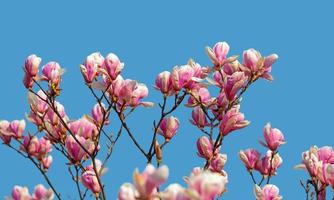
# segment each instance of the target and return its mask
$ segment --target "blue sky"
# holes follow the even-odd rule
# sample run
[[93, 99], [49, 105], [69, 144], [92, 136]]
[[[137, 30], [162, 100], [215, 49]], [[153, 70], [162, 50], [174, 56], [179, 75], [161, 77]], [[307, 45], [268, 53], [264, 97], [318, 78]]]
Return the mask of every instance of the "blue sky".
[[[281, 57], [273, 68], [273, 75], [275, 80], [271, 83], [261, 80], [245, 94], [241, 110], [252, 123], [246, 129], [233, 133], [225, 141], [221, 151], [228, 154], [228, 163], [226, 167], [230, 180], [224, 199], [241, 199], [252, 198], [252, 182], [238, 158], [237, 151], [253, 146], [264, 151], [257, 142], [262, 136], [262, 128], [267, 121], [285, 133], [287, 144], [283, 146], [280, 153], [284, 160], [278, 176], [272, 179], [273, 183], [279, 186], [285, 199], [304, 199], [304, 193], [299, 184], [299, 179], [306, 177], [304, 172], [293, 170], [293, 166], [300, 162], [302, 152], [312, 145], [333, 145], [334, 139], [331, 126], [334, 100], [332, 78], [334, 71], [332, 59], [334, 40], [332, 1], [227, 1], [100, 1], [44, 1], [40, 0], [32, 1], [5, 0], [0, 2], [0, 47], [1, 73], [0, 86], [1, 90], [0, 119], [12, 119], [23, 118], [28, 109], [26, 101], [26, 92], [21, 83], [23, 74], [21, 68], [25, 58], [30, 54], [34, 53], [42, 57], [44, 63], [55, 60], [67, 69], [63, 81], [63, 93], [59, 100], [65, 105], [68, 114], [73, 120], [89, 112], [94, 103], [93, 98], [84, 85], [78, 66], [88, 54], [98, 51], [105, 55], [109, 52], [115, 52], [125, 64], [123, 75], [128, 78], [136, 79], [148, 85], [150, 94], [147, 100], [159, 102], [159, 93], [153, 89], [154, 79], [159, 72], [170, 69], [175, 65], [186, 63], [190, 57], [203, 65], [210, 64], [203, 47], [227, 40], [231, 47], [231, 54], [241, 54], [243, 50], [253, 47], [261, 51], [264, 56], [275, 52]], [[188, 175], [192, 167], [200, 165], [204, 162], [195, 155], [195, 141], [201, 135], [188, 121], [191, 111], [185, 107], [174, 114], [181, 120], [181, 127], [177, 135], [164, 151], [164, 163], [170, 167], [171, 174], [169, 182], [182, 182], [182, 176]], [[142, 171], [145, 161], [131, 143], [129, 138], [124, 134], [120, 139], [109, 164], [109, 171], [103, 179], [107, 186], [107, 193], [110, 199], [115, 199], [120, 183], [131, 181], [132, 172], [137, 165]], [[34, 185], [44, 182], [38, 171], [33, 168], [32, 164], [7, 148], [0, 146], [0, 197], [10, 194], [12, 187], [16, 184], [26, 185], [32, 190]], [[158, 107], [151, 109], [140, 109], [129, 120], [130, 125], [141, 143], [147, 146], [151, 134], [152, 120], [158, 118]], [[67, 173], [63, 158], [54, 152], [55, 161], [50, 171], [51, 178], [64, 197], [76, 197], [73, 193], [74, 187]], [[28, 130], [33, 131], [34, 127], [29, 125]], [[111, 118], [111, 124], [117, 119]]]

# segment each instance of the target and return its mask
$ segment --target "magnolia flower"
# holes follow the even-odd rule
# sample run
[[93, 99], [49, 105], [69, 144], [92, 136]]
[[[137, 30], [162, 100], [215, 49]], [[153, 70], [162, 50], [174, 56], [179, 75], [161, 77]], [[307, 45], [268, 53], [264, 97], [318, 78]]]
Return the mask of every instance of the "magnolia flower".
[[215, 100], [215, 98], [211, 98], [210, 94], [208, 89], [204, 87], [200, 87], [200, 88], [195, 89], [192, 91], [192, 95], [189, 97], [188, 101], [187, 106], [192, 107], [196, 106], [201, 104], [205, 106], [210, 106]]
[[[92, 109], [91, 113], [94, 120], [97, 125], [101, 125], [103, 121], [104, 119], [104, 125], [109, 123], [108, 115], [109, 114], [105, 113], [106, 111], [107, 113], [105, 105], [102, 102], [101, 105], [98, 103], [96, 103]], [[105, 119], [104, 118], [104, 115], [106, 114]]]
[[278, 58], [278, 54], [272, 54], [266, 57], [262, 57], [260, 53], [254, 49], [249, 49], [243, 52], [243, 65], [248, 69], [249, 73], [254, 74], [257, 76], [264, 78], [270, 81], [274, 79], [270, 73], [272, 64], [275, 63]]
[[112, 79], [110, 80], [115, 80], [117, 77], [121, 72], [121, 71], [124, 67], [124, 63], [121, 62], [117, 56], [118, 55], [112, 54], [114, 53], [109, 53], [105, 59], [103, 63], [102, 68], [104, 70], [105, 74], [109, 76]]
[[260, 157], [260, 153], [257, 150], [253, 149], [249, 149], [242, 151], [242, 150], [239, 152], [239, 156], [242, 161], [247, 169], [248, 170], [250, 171], [253, 170]]
[[92, 191], [93, 193], [97, 194], [101, 192], [101, 188], [96, 175], [94, 171], [90, 170], [86, 170], [81, 176], [81, 181], [85, 187]]
[[210, 125], [209, 124], [207, 120], [206, 116], [204, 112], [200, 106], [197, 106], [193, 109], [192, 114], [192, 119], [190, 119], [190, 122], [196, 126], [202, 129], [206, 126]]
[[92, 122], [92, 120], [85, 115], [81, 118], [75, 121], [68, 123], [68, 126], [72, 133], [75, 135], [81, 136], [86, 139], [93, 139], [97, 136], [98, 132], [96, 125]]
[[33, 196], [33, 200], [52, 200], [54, 198], [54, 194], [52, 189], [50, 188], [51, 189], [47, 189], [42, 185], [40, 184], [36, 186], [34, 190]]
[[274, 153], [269, 150], [268, 150], [265, 156], [258, 160], [255, 166], [255, 169], [260, 172], [263, 176], [275, 175], [277, 170], [281, 165], [283, 161], [279, 154], [278, 153]]
[[[72, 136], [73, 135], [68, 135], [65, 142], [65, 146], [67, 150], [69, 155], [74, 162], [74, 163], [79, 162], [87, 157], [88, 157], [87, 152], [91, 154], [92, 153], [94, 152], [95, 148], [94, 142], [89, 139], [85, 139], [84, 137], [78, 135], [74, 136], [76, 137], [76, 141]], [[83, 150], [81, 146], [83, 146], [86, 150], [85, 152], [84, 148]], [[80, 144], [78, 143], [79, 141], [80, 143]]]
[[160, 185], [166, 181], [169, 173], [168, 167], [166, 166], [160, 166], [159, 168], [155, 169], [153, 165], [149, 164], [148, 164], [144, 171], [140, 174], [137, 169], [134, 171], [133, 178], [133, 185], [128, 183], [122, 185], [119, 192], [118, 197], [119, 200], [124, 200], [147, 199], [153, 199], [153, 195], [157, 195], [157, 189]]
[[227, 176], [224, 176], [220, 174], [211, 172], [209, 171], [202, 171], [201, 173], [194, 175], [191, 176], [186, 180], [188, 184], [187, 194], [189, 195], [190, 199], [206, 199], [210, 200], [215, 198], [221, 195], [226, 190], [225, 187], [228, 181]]
[[24, 68], [25, 73], [27, 76], [34, 77], [38, 74], [38, 69], [41, 62], [41, 58], [36, 56], [37, 55], [31, 54], [33, 55], [28, 56], [25, 61]]
[[230, 48], [228, 44], [225, 42], [217, 42], [212, 49], [209, 47], [206, 48], [207, 53], [209, 57], [215, 66], [216, 65], [220, 65], [220, 66], [224, 64], [224, 60], [225, 61]]
[[213, 143], [208, 137], [204, 136], [201, 136], [197, 141], [197, 155], [208, 160], [212, 158], [219, 150], [216, 150], [215, 154], [214, 151], [214, 147]]
[[165, 139], [167, 142], [176, 134], [180, 124], [179, 120], [176, 117], [172, 116], [170, 117], [163, 118], [158, 129], [158, 133], [162, 135]]
[[279, 188], [277, 186], [270, 184], [266, 184], [261, 190], [260, 186], [256, 185], [255, 185], [254, 189], [254, 193], [256, 198], [256, 200], [279, 200], [283, 199], [283, 197], [279, 195]]
[[51, 84], [58, 85], [60, 83], [61, 79], [61, 75], [62, 75], [64, 71], [57, 62], [50, 62], [43, 66], [42, 71], [43, 75], [43, 79], [47, 81], [53, 83]]
[[162, 72], [157, 76], [155, 81], [155, 85], [154, 87], [158, 90], [159, 90], [165, 95], [169, 96], [173, 94], [175, 92], [173, 91], [172, 78], [171, 73], [169, 71], [166, 71]]
[[229, 134], [230, 132], [246, 127], [250, 122], [244, 119], [244, 114], [239, 112], [240, 106], [238, 105], [236, 106], [235, 106], [231, 109], [224, 115], [220, 124], [220, 133], [225, 136]]
[[262, 145], [268, 148], [272, 151], [276, 151], [279, 146], [286, 143], [285, 142], [284, 136], [280, 130], [276, 128], [271, 128], [271, 124], [269, 123], [267, 123], [264, 128], [264, 133], [265, 143], [261, 141], [260, 142]]
[[222, 173], [226, 173], [222, 171], [224, 170], [223, 169], [227, 161], [227, 155], [225, 154], [219, 154], [213, 158], [210, 164], [210, 169], [215, 172]]

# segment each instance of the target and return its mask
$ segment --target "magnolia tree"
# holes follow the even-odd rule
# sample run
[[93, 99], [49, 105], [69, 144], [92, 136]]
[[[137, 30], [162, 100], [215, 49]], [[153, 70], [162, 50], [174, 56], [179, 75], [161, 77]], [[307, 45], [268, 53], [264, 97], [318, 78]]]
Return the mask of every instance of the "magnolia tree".
[[[226, 42], [218, 42], [213, 48], [207, 47], [206, 51], [213, 64], [203, 67], [191, 59], [186, 65], [176, 66], [170, 71], [164, 71], [157, 75], [154, 88], [161, 93], [162, 100], [158, 105], [162, 112], [153, 123], [153, 132], [148, 146], [141, 145], [127, 123], [127, 119], [139, 106], [151, 107], [154, 103], [142, 101], [148, 94], [148, 88], [143, 84], [131, 79], [125, 79], [120, 75], [124, 65], [116, 55], [111, 53], [104, 57], [99, 53], [89, 55], [80, 67], [84, 81], [96, 102], [89, 114], [85, 114], [79, 119], [72, 119], [66, 114], [64, 106], [56, 99], [61, 95], [61, 81], [64, 70], [57, 62], [47, 62], [39, 71], [42, 59], [35, 55], [28, 56], [23, 66], [24, 74], [23, 83], [28, 92], [28, 101], [30, 110], [26, 117], [28, 121], [36, 126], [37, 132], [25, 131], [26, 120], [0, 121], [0, 136], [4, 145], [14, 150], [23, 157], [31, 161], [46, 181], [47, 186], [37, 185], [31, 195], [26, 187], [14, 186], [10, 199], [19, 200], [39, 200], [62, 199], [62, 195], [53, 184], [48, 175], [53, 159], [50, 153], [54, 149], [67, 159], [69, 173], [77, 189], [78, 199], [94, 198], [103, 200], [108, 198], [102, 177], [108, 171], [106, 166], [114, 147], [122, 133], [127, 134], [140, 155], [147, 160], [147, 167], [141, 172], [135, 170], [133, 174], [133, 183], [126, 183], [120, 186], [118, 200], [211, 200], [221, 198], [227, 190], [228, 174], [224, 169], [228, 156], [220, 152], [223, 141], [230, 133], [248, 126], [249, 122], [240, 111], [241, 98], [250, 86], [260, 79], [272, 81], [271, 68], [278, 57], [275, 53], [265, 57], [253, 49], [244, 50], [241, 63], [236, 56], [228, 56], [229, 46]], [[163, 150], [177, 133], [181, 122], [171, 114], [183, 105], [193, 110], [189, 120], [204, 135], [197, 139], [197, 154], [203, 161], [203, 165], [192, 168], [190, 175], [184, 179], [186, 188], [175, 182], [164, 188], [159, 187], [167, 180], [169, 171], [167, 166], [161, 165], [163, 158]], [[278, 200], [282, 199], [277, 186], [271, 183], [271, 177], [275, 175], [282, 162], [279, 149], [285, 142], [282, 132], [268, 123], [263, 128], [264, 140], [259, 143], [266, 149], [262, 156], [260, 152], [252, 148], [240, 151], [239, 155], [254, 184], [254, 195], [257, 200]], [[306, 193], [306, 199], [326, 200], [326, 187], [334, 187], [334, 150], [330, 147], [312, 147], [302, 154], [302, 164], [295, 167], [305, 169], [311, 177], [305, 182], [300, 181]], [[117, 116], [121, 126], [116, 134], [110, 134], [105, 130], [106, 126], [111, 126], [109, 119], [111, 112]], [[261, 180], [256, 180], [254, 173], [259, 173]]]

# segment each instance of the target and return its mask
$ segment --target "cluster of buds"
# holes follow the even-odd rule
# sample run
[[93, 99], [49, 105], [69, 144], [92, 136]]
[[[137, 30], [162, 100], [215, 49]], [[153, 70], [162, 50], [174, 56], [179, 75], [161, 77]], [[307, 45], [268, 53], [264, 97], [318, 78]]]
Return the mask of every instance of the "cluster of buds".
[[52, 104], [48, 100], [47, 94], [40, 90], [36, 93], [29, 92], [28, 96], [28, 100], [30, 108], [30, 111], [27, 117], [29, 121], [36, 125], [39, 131], [44, 131], [49, 139], [54, 142], [59, 142], [64, 143], [66, 136], [67, 131], [64, 124], [65, 124], [70, 120], [66, 114], [64, 106], [60, 103], [56, 101]]
[[11, 197], [8, 197], [5, 199], [10, 200], [53, 200], [54, 198], [54, 191], [53, 193], [52, 189], [47, 189], [42, 185], [40, 184], [36, 186], [32, 195], [29, 192], [28, 188], [26, 187], [18, 186], [14, 186]]
[[190, 176], [185, 178], [185, 180], [188, 186], [189, 187], [185, 188], [180, 185], [175, 183], [171, 184], [163, 191], [158, 190], [159, 186], [167, 180], [168, 174], [168, 169], [166, 166], [162, 166], [156, 169], [151, 165], [148, 165], [142, 174], [139, 174], [137, 170], [134, 173], [133, 180], [134, 184], [128, 183], [123, 184], [120, 188], [118, 196], [118, 200], [125, 200], [148, 199], [156, 200], [160, 199], [165, 200], [182, 200], [201, 199], [206, 200], [213, 199], [222, 195], [226, 190], [225, 186], [228, 181], [227, 176], [222, 176], [221, 174], [198, 168], [194, 168], [194, 169]]
[[302, 157], [302, 163], [296, 166], [297, 169], [303, 169], [307, 171], [310, 177], [309, 182], [313, 185], [314, 189], [317, 194], [318, 199], [322, 200], [326, 199], [326, 189], [329, 185], [334, 191], [334, 151], [332, 147], [328, 146], [324, 146], [319, 148], [314, 146], [307, 151], [303, 152]]
[[[86, 188], [90, 190], [96, 195], [98, 196], [101, 191], [101, 187], [98, 181], [98, 176], [100, 177], [106, 173], [107, 169], [102, 165], [101, 161], [96, 159], [96, 160], [92, 161], [95, 162], [96, 169], [97, 173], [95, 173], [94, 169], [94, 165], [93, 163], [86, 167], [85, 171], [82, 173], [81, 177], [81, 181]], [[97, 174], [99, 175], [96, 175]]]
[[25, 136], [22, 144], [21, 149], [26, 152], [29, 156], [34, 157], [42, 164], [44, 170], [47, 170], [50, 166], [53, 160], [52, 156], [48, 154], [52, 151], [52, 146], [50, 140], [47, 140], [49, 139], [43, 137], [39, 139], [35, 136], [27, 135], [29, 136]]
[[[276, 200], [283, 199], [279, 194], [279, 189], [274, 185], [269, 184], [270, 178], [277, 174], [277, 170], [281, 165], [283, 161], [278, 153], [278, 149], [281, 145], [285, 143], [284, 135], [280, 130], [276, 128], [272, 128], [268, 122], [264, 128], [264, 136], [265, 142], [261, 141], [259, 142], [268, 149], [265, 155], [262, 158], [261, 155], [257, 150], [252, 148], [240, 151], [239, 156], [241, 160], [250, 174], [255, 185], [254, 192], [257, 200], [275, 199]], [[262, 175], [262, 179], [258, 184], [253, 176], [253, 170], [257, 171]], [[264, 179], [267, 179], [267, 184], [261, 189], [261, 185]]]
[[264, 126], [264, 136], [265, 142], [259, 142], [264, 146], [268, 148], [267, 152], [261, 159], [261, 154], [257, 150], [253, 149], [242, 150], [238, 153], [240, 158], [244, 164], [248, 171], [256, 170], [261, 173], [264, 177], [275, 175], [277, 170], [281, 165], [283, 161], [281, 157], [279, 156], [278, 151], [279, 146], [285, 143], [284, 136], [280, 130], [276, 128], [272, 128], [269, 123]]
[[124, 66], [124, 65], [114, 53], [110, 53], [104, 58], [100, 53], [96, 52], [88, 56], [84, 62], [80, 67], [80, 69], [85, 81], [88, 86], [97, 88], [107, 92], [107, 94], [112, 102], [117, 102], [117, 105], [123, 109], [127, 106], [133, 107], [137, 107], [139, 105], [148, 106], [152, 106], [152, 103], [148, 102], [142, 102], [142, 99], [148, 95], [148, 89], [145, 85], [134, 80], [128, 79], [124, 79], [120, 74]]
[[64, 72], [64, 71], [57, 62], [49, 62], [42, 67], [42, 73], [43, 74], [39, 75], [39, 67], [41, 62], [41, 58], [40, 58], [35, 55], [31, 55], [29, 56], [28, 56], [25, 62], [23, 67], [25, 74], [23, 80], [24, 85], [27, 89], [31, 89], [33, 87], [34, 83], [40, 80], [42, 81], [46, 81], [48, 83], [50, 95], [54, 96], [55, 95], [59, 95], [60, 89], [60, 87], [61, 77]]

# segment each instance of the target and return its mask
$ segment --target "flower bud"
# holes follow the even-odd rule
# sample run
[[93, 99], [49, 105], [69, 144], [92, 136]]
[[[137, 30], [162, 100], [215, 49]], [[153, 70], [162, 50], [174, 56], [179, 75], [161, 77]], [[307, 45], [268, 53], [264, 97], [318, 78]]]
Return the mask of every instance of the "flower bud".
[[267, 123], [264, 128], [264, 133], [265, 143], [261, 141], [260, 143], [264, 146], [268, 148], [272, 151], [276, 151], [279, 146], [286, 143], [285, 142], [284, 136], [280, 130], [275, 128], [271, 128], [271, 127], [270, 123]]
[[98, 179], [94, 171], [88, 170], [83, 173], [81, 177], [81, 180], [84, 186], [90, 190], [94, 193], [97, 194], [101, 192], [101, 188], [99, 184]]
[[88, 156], [86, 152], [80, 147], [82, 146], [90, 153], [92, 153], [94, 151], [95, 147], [94, 142], [89, 139], [85, 139], [85, 138], [78, 135], [75, 136], [79, 143], [81, 144], [78, 144], [76, 140], [70, 135], [71, 136], [67, 136], [65, 143], [65, 146], [67, 150], [69, 155], [73, 161], [74, 163], [79, 162], [83, 159], [84, 159]]
[[204, 112], [200, 106], [197, 106], [193, 109], [192, 114], [192, 119], [189, 121], [193, 124], [199, 128], [202, 129], [206, 126], [210, 125], [209, 124], [207, 120], [206, 116]]
[[14, 138], [18, 139], [22, 137], [26, 125], [25, 120], [15, 120], [11, 122], [9, 127], [12, 133]]
[[165, 139], [167, 142], [176, 134], [179, 127], [179, 120], [175, 117], [172, 116], [170, 117], [163, 118], [162, 122], [161, 122], [159, 127], [158, 129], [158, 133], [162, 135]]
[[57, 62], [50, 62], [43, 66], [42, 71], [42, 72], [44, 76], [44, 80], [48, 81], [56, 85], [60, 83], [61, 77], [62, 73], [63, 75], [63, 70]]
[[9, 122], [6, 120], [0, 120], [0, 137], [5, 144], [9, 144], [11, 140], [12, 136], [12, 135], [11, 131], [9, 127], [10, 127], [10, 122]]
[[112, 54], [114, 53], [109, 53], [105, 59], [103, 63], [103, 68], [106, 72], [109, 77], [113, 80], [115, 80], [117, 77], [121, 72], [121, 71], [124, 67], [124, 63], [121, 62], [117, 56], [118, 55]]
[[210, 59], [212, 60], [213, 64], [217, 65], [221, 65], [225, 63], [224, 62], [229, 51], [229, 45], [225, 42], [219, 42], [215, 44], [215, 45], [212, 50], [210, 47], [205, 48], [207, 49], [206, 50]]
[[158, 90], [160, 90], [163, 94], [168, 96], [172, 94], [173, 94], [173, 90], [172, 79], [171, 73], [168, 71], [163, 71], [165, 72], [161, 72], [157, 77], [155, 81], [155, 85], [154, 87]]
[[225, 154], [219, 154], [215, 157], [214, 157], [210, 164], [210, 169], [214, 171], [214, 172], [218, 172], [220, 173], [222, 172], [225, 165], [227, 161], [227, 155]]
[[50, 188], [51, 189], [47, 189], [42, 185], [40, 184], [36, 186], [34, 190], [34, 195], [33, 193], [34, 200], [52, 200], [54, 198], [54, 194], [52, 189]]
[[41, 58], [36, 56], [36, 55], [33, 54], [33, 55], [28, 56], [26, 60], [25, 59], [24, 70], [27, 76], [34, 77], [38, 74], [38, 69], [41, 62]]
[[49, 156], [42, 159], [42, 163], [43, 167], [44, 170], [48, 170], [50, 167], [53, 161], [53, 158], [50, 154]]
[[210, 160], [214, 155], [214, 151], [213, 153], [214, 147], [213, 142], [208, 138], [204, 136], [201, 136], [197, 141], [197, 152], [198, 156], [199, 156], [208, 160]]
[[37, 156], [38, 153], [40, 149], [40, 144], [37, 137], [33, 136], [29, 136], [31, 135], [24, 137], [22, 149], [26, 152], [31, 156]]
[[20, 200], [31, 199], [31, 196], [30, 195], [27, 187], [15, 186], [14, 187], [12, 191], [12, 196], [13, 200]]
[[101, 125], [103, 121], [104, 120], [104, 123], [107, 124], [109, 122], [107, 118], [109, 116], [105, 115], [106, 119], [103, 119], [104, 117], [104, 112], [106, 112], [106, 109], [104, 104], [102, 103], [101, 102], [102, 108], [98, 102], [93, 108], [91, 112], [92, 114], [93, 119], [95, 120], [96, 124]]

